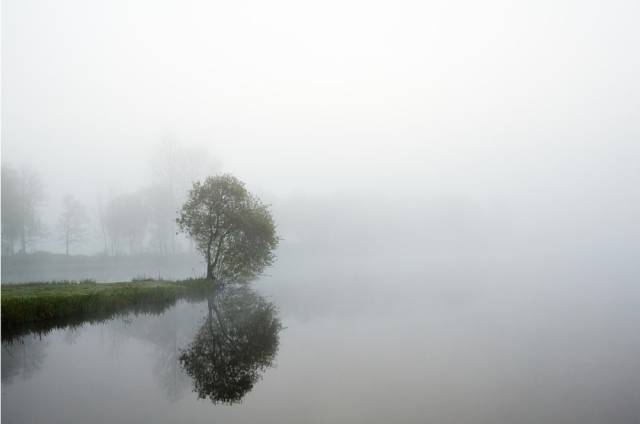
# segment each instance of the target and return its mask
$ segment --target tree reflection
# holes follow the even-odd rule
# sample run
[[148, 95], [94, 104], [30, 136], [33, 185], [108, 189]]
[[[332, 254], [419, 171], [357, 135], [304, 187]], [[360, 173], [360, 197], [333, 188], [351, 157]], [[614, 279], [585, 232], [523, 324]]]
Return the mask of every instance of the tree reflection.
[[208, 299], [208, 314], [191, 343], [183, 352], [180, 359], [185, 370], [193, 379], [194, 390], [201, 399], [209, 398], [213, 403], [235, 403], [240, 401], [244, 395], [250, 391], [266, 369], [271, 366], [276, 355], [279, 341], [279, 332], [282, 327], [274, 306], [249, 288], [245, 286], [222, 288]]

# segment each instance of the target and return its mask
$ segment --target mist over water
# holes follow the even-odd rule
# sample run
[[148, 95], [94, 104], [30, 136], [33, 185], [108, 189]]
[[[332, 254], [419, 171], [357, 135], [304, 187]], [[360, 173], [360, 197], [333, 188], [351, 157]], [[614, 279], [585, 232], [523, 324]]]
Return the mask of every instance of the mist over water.
[[[490, 2], [326, 2], [315, 5], [293, 2], [111, 1], [4, 1], [2, 5], [2, 284], [36, 281], [95, 279], [98, 283], [144, 278], [181, 279], [205, 275], [205, 264], [189, 239], [177, 231], [175, 219], [193, 181], [224, 172], [237, 176], [271, 208], [280, 239], [276, 263], [250, 285], [276, 308], [283, 327], [272, 363], [236, 405], [216, 404], [199, 398], [179, 359], [207, 316], [207, 303], [179, 303], [159, 316], [126, 315], [104, 322], [28, 336], [16, 344], [2, 343], [3, 422], [245, 422], [640, 423], [640, 108], [639, 3], [631, 1]], [[29, 187], [29, 215], [17, 208], [15, 187]], [[16, 216], [29, 218], [24, 242], [12, 222]], [[81, 229], [66, 244], [64, 222]], [[66, 215], [69, 194], [79, 214]]]
[[[317, 262], [280, 263], [268, 277], [255, 283], [255, 287], [278, 308], [283, 327], [274, 364], [237, 405], [214, 405], [197, 398], [192, 382], [179, 364], [179, 353], [188, 346], [207, 313], [206, 303], [180, 303], [159, 317], [130, 317], [68, 330], [57, 330], [41, 338], [30, 336], [20, 343], [3, 345], [3, 377], [3, 419], [29, 421], [44, 417], [64, 417], [64, 422], [129, 422], [137, 420], [159, 422], [223, 420], [227, 422], [266, 421], [313, 421], [386, 422], [390, 420], [454, 422], [561, 422], [565, 423], [634, 422], [638, 416], [640, 338], [637, 331], [637, 286], [612, 285], [594, 280], [540, 282], [541, 276], [506, 270], [501, 272], [467, 264], [464, 269], [451, 267], [435, 271], [408, 271], [381, 264], [367, 268], [324, 257]], [[10, 358], [19, 364], [6, 366]]]

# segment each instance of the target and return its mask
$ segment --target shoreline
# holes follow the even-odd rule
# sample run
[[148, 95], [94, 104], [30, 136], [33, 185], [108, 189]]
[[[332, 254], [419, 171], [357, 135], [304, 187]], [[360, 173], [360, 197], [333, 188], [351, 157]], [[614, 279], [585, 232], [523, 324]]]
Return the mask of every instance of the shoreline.
[[189, 280], [169, 281], [158, 280], [150, 281], [107, 283], [83, 282], [56, 282], [9, 284], [1, 286], [1, 312], [2, 340], [10, 339], [32, 331], [47, 332], [53, 329], [90, 322], [104, 321], [120, 314], [131, 313], [160, 313], [181, 299], [197, 301], [204, 299], [211, 288], [211, 282], [204, 279], [193, 279]]

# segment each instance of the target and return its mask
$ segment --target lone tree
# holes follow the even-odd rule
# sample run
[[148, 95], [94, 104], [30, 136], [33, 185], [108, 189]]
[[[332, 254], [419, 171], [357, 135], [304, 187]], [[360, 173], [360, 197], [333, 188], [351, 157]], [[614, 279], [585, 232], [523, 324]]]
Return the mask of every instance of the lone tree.
[[273, 251], [278, 245], [274, 222], [267, 206], [247, 191], [243, 183], [232, 175], [209, 177], [202, 182], [195, 182], [177, 220], [179, 228], [194, 240], [198, 250], [204, 255], [206, 262], [206, 278], [218, 283], [229, 281], [247, 281], [259, 274], [274, 261]]

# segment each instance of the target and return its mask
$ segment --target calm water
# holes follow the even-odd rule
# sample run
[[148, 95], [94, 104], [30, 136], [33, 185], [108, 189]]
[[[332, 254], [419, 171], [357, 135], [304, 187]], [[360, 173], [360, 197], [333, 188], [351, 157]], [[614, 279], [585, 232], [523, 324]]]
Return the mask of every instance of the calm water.
[[282, 268], [253, 285], [259, 293], [217, 302], [213, 311], [208, 302], [178, 303], [159, 316], [129, 316], [73, 329], [56, 330], [43, 337], [31, 335], [2, 347], [2, 423], [245, 423], [256, 422], [281, 423], [390, 423], [640, 423], [640, 292], [632, 278], [621, 276], [616, 281], [593, 276], [587, 281], [582, 274], [566, 275], [490, 269], [479, 265], [422, 271], [418, 268], [400, 273], [380, 264], [368, 268], [337, 263], [328, 269], [302, 262], [298, 267]]

